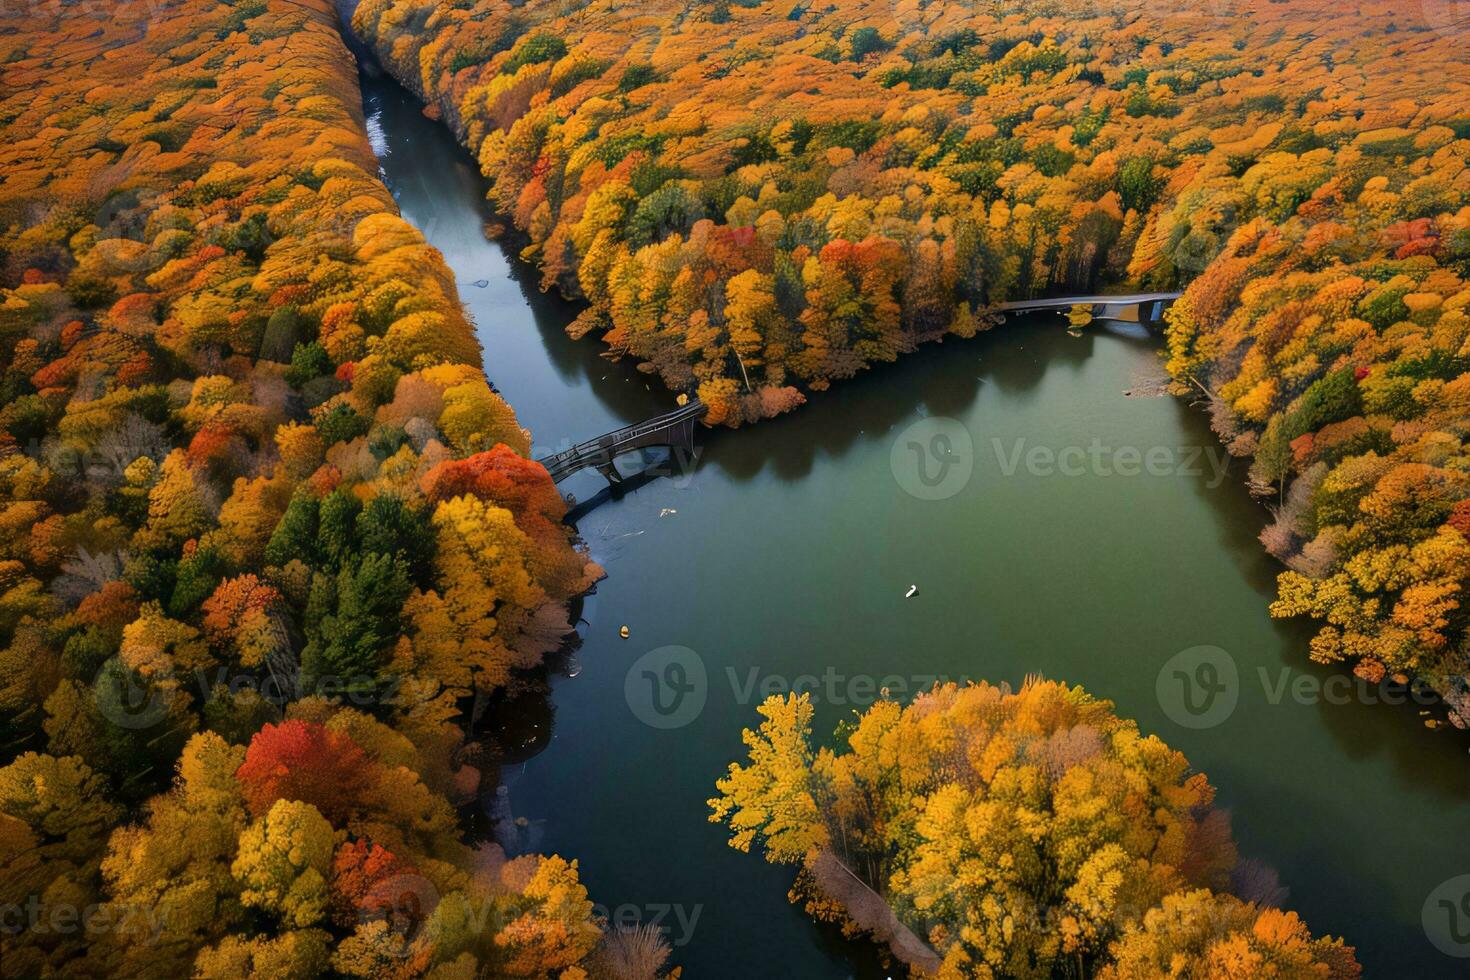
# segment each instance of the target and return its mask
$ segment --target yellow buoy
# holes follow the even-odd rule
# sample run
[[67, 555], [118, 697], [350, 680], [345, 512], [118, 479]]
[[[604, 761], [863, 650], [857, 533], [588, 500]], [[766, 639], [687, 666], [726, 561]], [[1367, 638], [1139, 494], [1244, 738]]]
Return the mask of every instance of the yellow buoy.
[[630, 631], [628, 626], [623, 625], [619, 631], [621, 637], [625, 639], [630, 636]]

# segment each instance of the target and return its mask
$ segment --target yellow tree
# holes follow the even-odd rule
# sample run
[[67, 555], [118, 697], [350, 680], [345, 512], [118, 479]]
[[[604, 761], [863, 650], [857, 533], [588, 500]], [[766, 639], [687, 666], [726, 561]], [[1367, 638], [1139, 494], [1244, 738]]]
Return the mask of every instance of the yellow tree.
[[286, 930], [309, 928], [325, 918], [328, 900], [328, 886], [333, 848], [333, 831], [330, 824], [313, 805], [295, 800], [282, 799], [275, 802], [265, 816], [248, 826], [240, 835], [238, 855], [230, 868], [239, 885], [241, 904], [259, 908], [277, 918]]
[[411, 645], [414, 674], [435, 679], [460, 696], [475, 690], [492, 691], [508, 682], [511, 669], [535, 666], [540, 656], [517, 652], [516, 635], [548, 597], [533, 575], [530, 563], [534, 543], [516, 525], [511, 512], [466, 494], [438, 504], [433, 517], [436, 539], [434, 566], [437, 589], [411, 597], [405, 609], [413, 626]]
[[149, 970], [172, 975], [188, 974], [197, 950], [227, 934], [240, 921], [239, 887], [231, 873], [241, 831], [247, 826], [248, 814], [233, 775], [245, 757], [243, 747], [230, 745], [213, 732], [191, 737], [180, 758], [175, 789], [148, 802], [143, 822], [114, 833], [102, 869], [113, 905], [120, 911], [143, 908], [157, 910], [156, 923], [124, 918], [128, 926], [107, 940], [121, 946], [126, 975], [145, 975]]
[[1243, 903], [1232, 896], [1196, 890], [1170, 895], [1129, 927], [1110, 949], [1113, 960], [1096, 973], [1098, 980], [1151, 980], [1168, 977], [1208, 977], [1214, 980], [1253, 980], [1264, 976], [1286, 980], [1356, 980], [1362, 973], [1351, 948], [1338, 939], [1314, 937], [1295, 913]]
[[828, 846], [828, 833], [814, 793], [812, 768], [815, 758], [809, 742], [812, 713], [811, 696], [793, 694], [785, 698], [771, 697], [757, 709], [764, 719], [757, 731], [745, 730], [741, 736], [749, 751], [749, 764], [731, 763], [728, 774], [716, 783], [721, 795], [710, 800], [710, 821], [728, 823], [731, 830], [730, 846], [747, 852], [753, 843], [761, 842], [770, 861], [790, 864], [804, 860], [811, 851]]

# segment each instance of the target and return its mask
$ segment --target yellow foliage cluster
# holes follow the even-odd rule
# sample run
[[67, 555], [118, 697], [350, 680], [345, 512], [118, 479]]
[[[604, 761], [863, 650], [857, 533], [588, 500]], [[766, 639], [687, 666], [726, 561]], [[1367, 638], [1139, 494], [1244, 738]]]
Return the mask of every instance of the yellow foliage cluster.
[[[1256, 218], [1240, 228], [1168, 315], [1168, 367], [1181, 384], [1211, 393], [1217, 428], [1237, 455], [1250, 457], [1253, 488], [1274, 501], [1277, 520], [1261, 535], [1268, 548], [1287, 564], [1272, 611], [1279, 616], [1309, 615], [1322, 623], [1310, 646], [1314, 660], [1345, 663], [1373, 683], [1387, 676], [1425, 681], [1445, 698], [1455, 725], [1470, 725], [1470, 669], [1466, 660], [1470, 558], [1470, 431], [1470, 147], [1446, 127], [1368, 134], [1337, 150], [1330, 174], [1291, 211]], [[1424, 152], [1406, 166], [1401, 157], [1368, 155], [1363, 148], [1397, 140]]]
[[762, 842], [768, 861], [802, 866], [792, 896], [820, 918], [839, 921], [848, 932], [876, 932], [895, 946], [915, 950], [866, 908], [880, 895], [906, 930], [938, 954], [932, 972], [942, 978], [1090, 976], [1128, 977], [1269, 975], [1354, 980], [1360, 973], [1353, 949], [1332, 938], [1314, 938], [1295, 915], [1243, 900], [1228, 891], [1238, 857], [1225, 812], [1214, 809], [1214, 788], [1178, 752], [1114, 714], [1112, 704], [1061, 683], [1029, 680], [1018, 692], [985, 684], [938, 684], [905, 707], [883, 698], [843, 729], [840, 751], [810, 746], [812, 707], [808, 694], [769, 698], [759, 709], [763, 724], [744, 733], [749, 762], [732, 764], [711, 804], [711, 821], [728, 823], [737, 850]]

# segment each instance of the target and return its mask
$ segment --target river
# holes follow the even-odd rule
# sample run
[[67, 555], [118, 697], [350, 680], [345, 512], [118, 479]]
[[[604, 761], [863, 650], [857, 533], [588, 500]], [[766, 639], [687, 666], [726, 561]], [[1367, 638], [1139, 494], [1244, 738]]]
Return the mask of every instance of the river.
[[[871, 951], [815, 926], [785, 899], [793, 872], [727, 848], [725, 829], [708, 823], [706, 801], [728, 763], [742, 756], [741, 728], [755, 724], [761, 684], [816, 683], [816, 732], [826, 735], [880, 684], [916, 686], [935, 676], [1019, 683], [1032, 672], [1081, 684], [1182, 751], [1209, 776], [1232, 814], [1242, 852], [1275, 868], [1313, 931], [1347, 936], [1370, 976], [1462, 976], [1463, 964], [1436, 951], [1421, 925], [1421, 910], [1435, 885], [1470, 868], [1470, 759], [1461, 733], [1425, 731], [1415, 710], [1312, 694], [1337, 675], [1305, 662], [1306, 626], [1272, 621], [1266, 612], [1278, 568], [1255, 538], [1267, 514], [1246, 495], [1239, 463], [1223, 477], [1211, 467], [1219, 450], [1202, 416], [1177, 399], [1123, 395], [1158, 369], [1155, 340], [1094, 326], [1075, 338], [1052, 321], [1018, 320], [968, 342], [946, 341], [839, 386], [793, 414], [746, 430], [704, 434], [697, 469], [607, 497], [595, 472], [577, 474], [562, 487], [589, 502], [577, 526], [608, 575], [587, 602], [575, 665], [556, 679], [539, 751], [505, 770], [506, 798], [522, 846], [577, 858], [591, 896], [615, 915], [662, 919], [687, 977], [878, 975]], [[564, 336], [576, 308], [536, 291], [536, 274], [483, 232], [485, 185], [462, 148], [391, 80], [364, 76], [364, 104], [384, 176], [403, 212], [448, 259], [484, 346], [487, 373], [545, 452], [672, 408], [670, 395], [631, 367], [600, 358], [598, 344]], [[1161, 669], [1179, 652], [1203, 645], [1225, 650], [1239, 672], [1238, 704], [1219, 725], [1184, 728], [1155, 691]], [[663, 646], [680, 646], [679, 665], [705, 671], [704, 706], [678, 728], [649, 708], [634, 661]], [[932, 489], [903, 467], [909, 441], [928, 448], [935, 433], [973, 440], [969, 482]], [[1129, 450], [1156, 455], [1139, 468]]]

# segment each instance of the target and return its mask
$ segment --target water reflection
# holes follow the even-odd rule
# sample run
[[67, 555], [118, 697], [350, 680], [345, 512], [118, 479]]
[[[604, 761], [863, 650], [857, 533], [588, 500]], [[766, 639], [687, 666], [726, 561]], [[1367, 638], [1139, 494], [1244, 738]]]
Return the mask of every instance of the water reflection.
[[[882, 365], [834, 386], [794, 413], [765, 422], [749, 432], [713, 431], [706, 435], [706, 461], [736, 481], [750, 481], [767, 469], [785, 483], [806, 479], [818, 458], [839, 459], [860, 444], [887, 443], [895, 427], [916, 415], [961, 416], [969, 411], [985, 385], [994, 385], [1012, 397], [1033, 388], [1049, 370], [1084, 363], [1091, 355], [1094, 337], [1068, 338], [1052, 316], [1012, 321], [967, 341], [956, 338], [926, 346], [892, 364]], [[1016, 343], [1017, 333], [1024, 337], [1017, 349], [1031, 348], [1030, 357], [1015, 357], [1006, 349]]]

